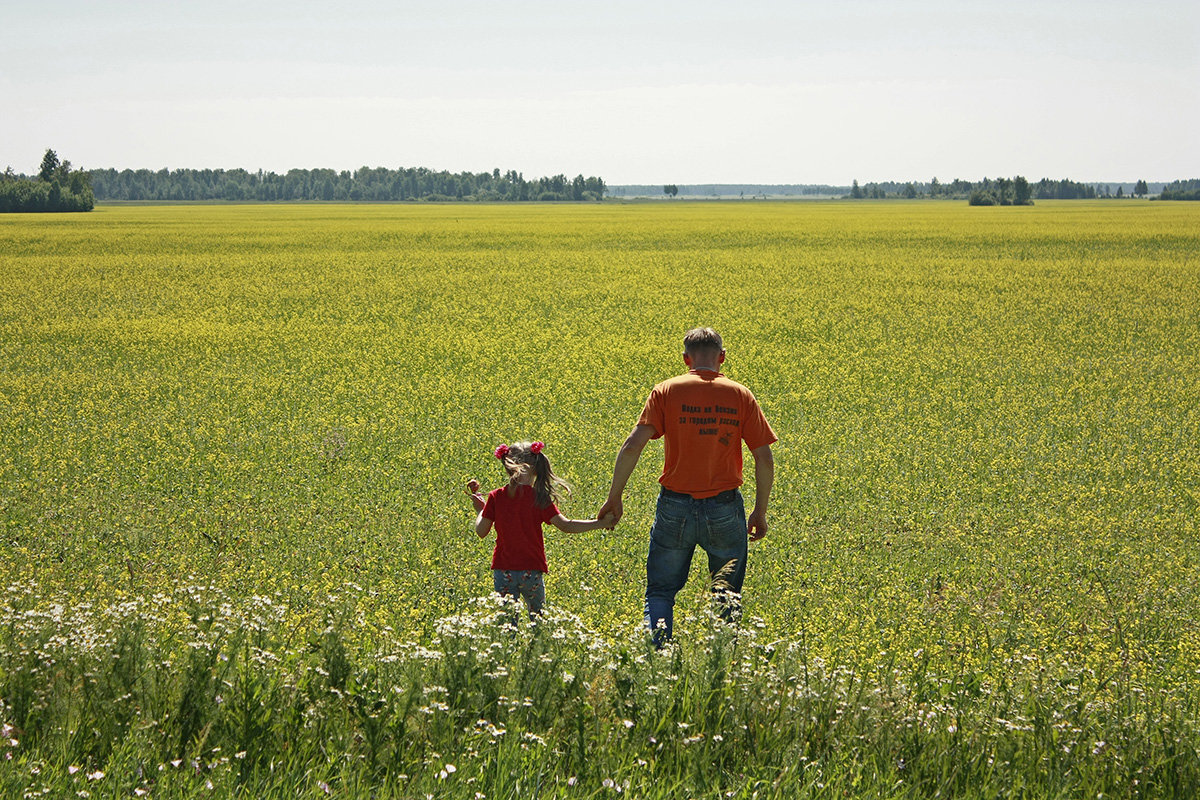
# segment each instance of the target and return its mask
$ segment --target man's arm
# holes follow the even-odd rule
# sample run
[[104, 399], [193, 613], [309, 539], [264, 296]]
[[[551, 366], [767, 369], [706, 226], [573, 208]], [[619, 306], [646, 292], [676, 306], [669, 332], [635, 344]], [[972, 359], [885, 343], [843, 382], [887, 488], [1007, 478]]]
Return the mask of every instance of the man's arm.
[[608, 513], [613, 515], [613, 524], [619, 521], [623, 513], [622, 495], [629, 478], [638, 461], [645, 446], [656, 434], [656, 429], [651, 425], [638, 424], [632, 431], [619, 449], [614, 466], [614, 472], [607, 499], [597, 513], [597, 518], [604, 518]]
[[764, 537], [768, 533], [767, 509], [774, 478], [774, 461], [770, 445], [764, 445], [750, 452], [754, 459], [755, 479], [755, 505], [748, 521], [748, 537], [750, 541], [756, 541]]

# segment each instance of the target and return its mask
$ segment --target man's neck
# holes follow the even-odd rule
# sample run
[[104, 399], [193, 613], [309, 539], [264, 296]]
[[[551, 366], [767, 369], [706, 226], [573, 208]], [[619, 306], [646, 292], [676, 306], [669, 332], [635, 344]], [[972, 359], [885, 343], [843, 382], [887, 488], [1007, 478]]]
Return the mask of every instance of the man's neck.
[[690, 368], [693, 371], [702, 371], [715, 372], [719, 373], [719, 369], [717, 367], [704, 365], [692, 364]]

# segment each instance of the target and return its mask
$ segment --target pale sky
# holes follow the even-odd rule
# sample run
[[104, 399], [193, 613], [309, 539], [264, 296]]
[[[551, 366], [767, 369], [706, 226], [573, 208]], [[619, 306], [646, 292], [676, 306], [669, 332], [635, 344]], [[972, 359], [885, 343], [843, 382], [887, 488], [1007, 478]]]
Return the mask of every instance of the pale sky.
[[82, 168], [242, 168], [284, 172], [291, 168], [425, 167], [454, 171], [517, 170], [529, 178], [561, 173], [602, 176], [608, 183], [826, 183], [1024, 176], [1096, 181], [1170, 180], [1200, 176], [1200, 1], [1081, 0], [808, 1], [608, 0], [419, 0], [415, 2], [234, 0], [119, 2], [48, 0], [10, 3], [0, 14], [0, 167], [33, 174], [47, 146]]

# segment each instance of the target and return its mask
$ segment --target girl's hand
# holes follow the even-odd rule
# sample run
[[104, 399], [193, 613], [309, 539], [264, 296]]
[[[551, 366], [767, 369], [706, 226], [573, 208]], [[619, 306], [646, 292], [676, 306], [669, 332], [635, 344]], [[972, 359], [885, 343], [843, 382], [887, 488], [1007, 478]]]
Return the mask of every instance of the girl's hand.
[[482, 511], [486, 503], [485, 499], [480, 492], [480, 483], [475, 479], [470, 479], [467, 483], [466, 492], [471, 498], [476, 511]]

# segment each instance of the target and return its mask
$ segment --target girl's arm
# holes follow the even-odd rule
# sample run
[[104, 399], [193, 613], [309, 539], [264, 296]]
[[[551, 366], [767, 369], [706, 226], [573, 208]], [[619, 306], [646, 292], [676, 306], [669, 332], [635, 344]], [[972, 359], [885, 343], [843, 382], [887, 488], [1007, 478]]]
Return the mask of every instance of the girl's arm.
[[615, 515], [610, 512], [598, 519], [583, 520], [567, 519], [558, 513], [548, 521], [561, 531], [568, 533], [578, 533], [590, 531], [602, 528], [612, 528], [616, 522]]
[[473, 479], [468, 481], [466, 492], [472, 498], [472, 502], [477, 512], [477, 515], [474, 526], [475, 531], [480, 538], [485, 538], [491, 532], [493, 525], [493, 521], [484, 517], [482, 513], [485, 506], [485, 499], [480, 491], [480, 485], [477, 480]]

